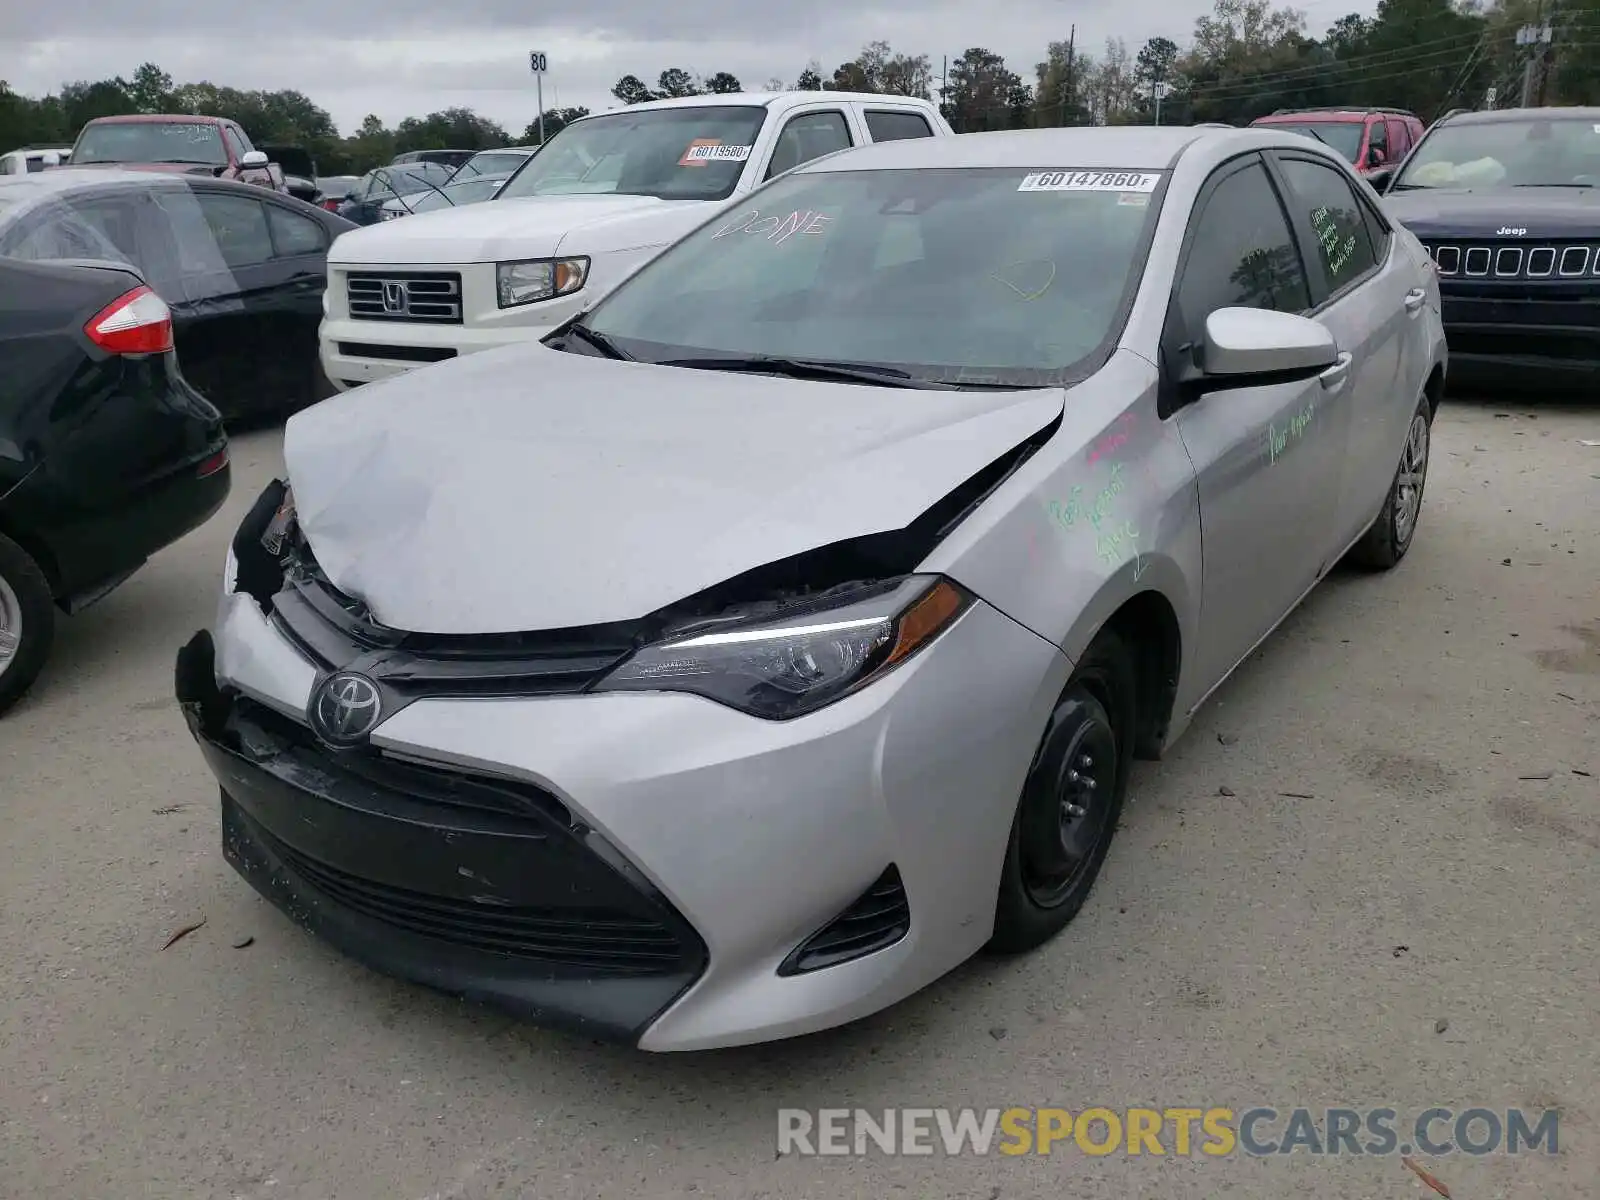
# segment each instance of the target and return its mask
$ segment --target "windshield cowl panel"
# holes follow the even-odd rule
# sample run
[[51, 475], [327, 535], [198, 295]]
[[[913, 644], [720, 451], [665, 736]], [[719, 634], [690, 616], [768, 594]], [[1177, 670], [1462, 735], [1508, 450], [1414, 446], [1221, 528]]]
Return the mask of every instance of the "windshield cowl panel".
[[509, 180], [496, 199], [593, 194], [627, 194], [652, 196], [668, 200], [723, 200], [731, 196], [755, 147], [769, 111], [764, 107], [741, 104], [623, 111], [580, 120], [562, 129]]
[[1600, 125], [1589, 119], [1539, 117], [1446, 125], [1436, 128], [1420, 143], [1393, 184], [1393, 190], [1433, 189], [1508, 189], [1518, 187], [1600, 187]]
[[920, 171], [808, 171], [781, 178], [681, 240], [602, 301], [583, 323], [630, 358], [653, 363], [688, 362], [701, 369], [762, 370], [763, 361], [780, 360], [821, 376], [829, 366], [846, 373], [939, 388], [1041, 388], [1076, 382], [1093, 371], [1119, 334], [1147, 252], [1165, 181], [1162, 171], [1084, 171], [1069, 169], [936, 169]]

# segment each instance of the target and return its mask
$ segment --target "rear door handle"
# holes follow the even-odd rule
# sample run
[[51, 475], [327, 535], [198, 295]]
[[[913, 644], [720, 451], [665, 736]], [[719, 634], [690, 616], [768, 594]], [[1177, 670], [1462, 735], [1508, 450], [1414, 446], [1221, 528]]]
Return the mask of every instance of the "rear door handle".
[[1413, 314], [1419, 312], [1426, 300], [1426, 291], [1420, 287], [1408, 292], [1404, 299], [1404, 304], [1407, 311]]
[[1343, 386], [1347, 379], [1353, 358], [1352, 353], [1345, 352], [1340, 354], [1336, 363], [1325, 370], [1318, 377], [1324, 390], [1333, 391]]

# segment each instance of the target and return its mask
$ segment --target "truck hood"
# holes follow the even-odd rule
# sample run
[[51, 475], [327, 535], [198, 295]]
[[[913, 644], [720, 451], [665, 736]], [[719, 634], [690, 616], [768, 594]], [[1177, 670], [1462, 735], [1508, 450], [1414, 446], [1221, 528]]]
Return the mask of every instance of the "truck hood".
[[569, 254], [593, 254], [665, 244], [714, 214], [718, 206], [704, 201], [665, 201], [649, 196], [601, 194], [507, 199], [416, 214], [404, 220], [369, 227], [340, 237], [330, 252], [330, 262], [341, 265], [456, 265], [554, 256], [558, 249]]
[[1600, 230], [1600, 189], [1578, 187], [1496, 188], [1431, 188], [1389, 193], [1383, 197], [1384, 207], [1393, 217], [1421, 238], [1496, 237], [1502, 227], [1527, 231], [1518, 238], [1593, 238]]
[[293, 417], [286, 427], [284, 454], [301, 529], [332, 585], [366, 603], [377, 622], [410, 632], [448, 634], [527, 632], [636, 619], [751, 569], [844, 539], [902, 528], [966, 480], [1060, 415], [1063, 389], [1005, 392], [916, 391], [647, 365], [565, 354], [534, 343], [481, 352], [339, 395]]

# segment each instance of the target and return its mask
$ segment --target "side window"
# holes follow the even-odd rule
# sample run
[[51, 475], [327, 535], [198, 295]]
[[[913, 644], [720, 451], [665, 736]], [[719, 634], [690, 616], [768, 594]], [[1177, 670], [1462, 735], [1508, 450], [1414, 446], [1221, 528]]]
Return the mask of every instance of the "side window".
[[776, 141], [770, 165], [765, 177], [769, 179], [821, 156], [854, 145], [844, 113], [836, 110], [802, 113], [790, 119]]
[[1303, 159], [1287, 158], [1279, 161], [1297, 215], [1308, 221], [1317, 244], [1317, 253], [1327, 274], [1330, 292], [1336, 293], [1374, 269], [1376, 260], [1366, 221], [1353, 190], [1343, 174], [1334, 168]]
[[1377, 149], [1384, 152], [1386, 160], [1389, 156], [1388, 151], [1388, 141], [1385, 123], [1383, 119], [1376, 119], [1369, 124], [1368, 149]]
[[1258, 162], [1227, 175], [1211, 194], [1194, 227], [1193, 244], [1178, 287], [1178, 308], [1190, 338], [1198, 338], [1210, 313], [1224, 307], [1246, 307], [1298, 313], [1310, 308], [1309, 290], [1302, 263], [1284, 213], [1265, 167]]
[[865, 120], [872, 142], [882, 142], [929, 137], [934, 135], [926, 119], [920, 114], [900, 111], [868, 110], [865, 114]]
[[1390, 118], [1387, 122], [1389, 138], [1389, 162], [1396, 162], [1406, 154], [1410, 145], [1409, 132], [1403, 120]]
[[223, 134], [230, 156], [235, 163], [242, 157], [245, 151], [238, 133], [232, 126], [225, 125], [222, 129]]
[[326, 247], [327, 243], [322, 225], [315, 220], [275, 204], [268, 204], [266, 208], [272, 242], [278, 258], [320, 254]]
[[205, 218], [226, 265], [230, 268], [241, 268], [263, 264], [273, 258], [273, 247], [263, 203], [248, 198], [212, 193], [201, 193], [199, 200]]
[[241, 128], [237, 126], [230, 126], [229, 129], [232, 136], [239, 145], [241, 152], [251, 152], [254, 148], [249, 138]]
[[5, 157], [0, 157], [0, 175], [8, 175], [13, 173], [13, 159], [9, 156]]

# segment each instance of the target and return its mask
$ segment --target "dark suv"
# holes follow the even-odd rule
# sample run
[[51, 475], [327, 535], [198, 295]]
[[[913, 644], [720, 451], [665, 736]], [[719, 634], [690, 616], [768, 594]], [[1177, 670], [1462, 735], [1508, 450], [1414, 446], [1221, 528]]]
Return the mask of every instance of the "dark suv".
[[1600, 366], [1600, 108], [1569, 107], [1452, 113], [1434, 124], [1393, 178], [1378, 181], [1388, 212], [1424, 242], [1439, 274], [1452, 381], [1490, 387], [1539, 385], [1592, 391]]

